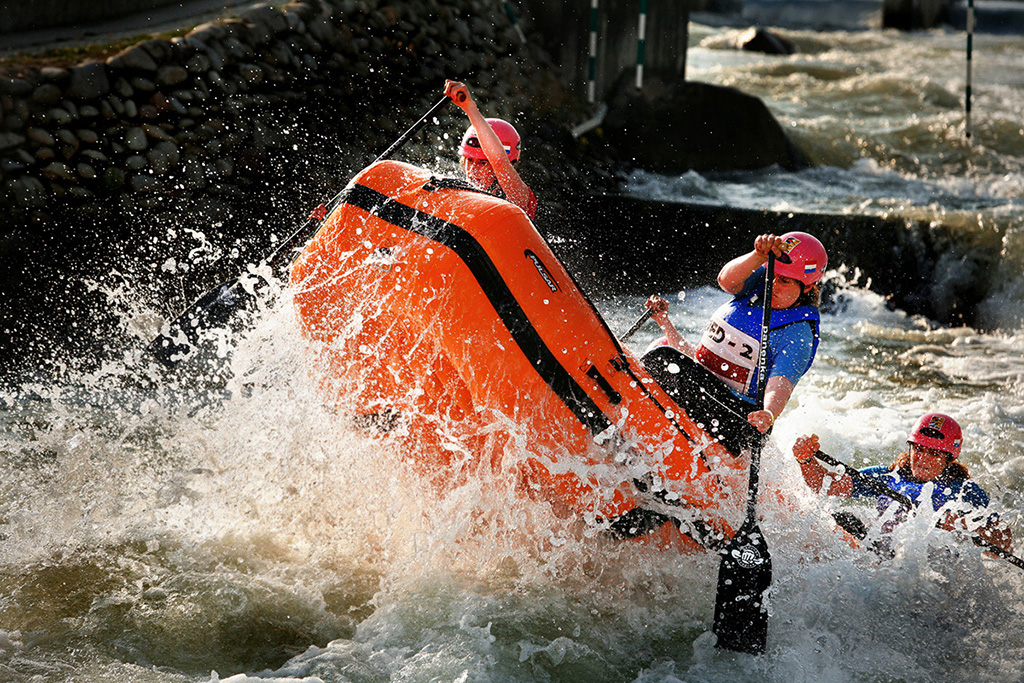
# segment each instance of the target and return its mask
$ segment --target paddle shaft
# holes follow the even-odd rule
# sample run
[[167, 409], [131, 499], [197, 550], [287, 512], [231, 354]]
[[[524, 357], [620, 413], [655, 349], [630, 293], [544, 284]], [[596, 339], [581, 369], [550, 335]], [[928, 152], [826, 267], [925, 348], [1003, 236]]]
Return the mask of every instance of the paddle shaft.
[[[917, 507], [919, 503], [895, 490], [878, 480], [865, 474], [854, 468], [819, 450], [813, 455], [818, 459], [835, 467], [843, 467], [848, 475], [867, 486], [877, 493], [887, 496], [908, 509]], [[1024, 569], [1024, 560], [1014, 555], [1008, 551], [977, 536], [971, 536], [972, 540], [977, 546], [982, 547], [1020, 568]]]
[[[251, 305], [254, 294], [241, 286], [242, 275], [233, 280], [222, 283], [207, 292], [196, 300], [169, 323], [169, 329], [184, 333], [192, 345], [195, 341], [199, 327], [218, 327], [228, 323], [237, 313], [239, 306]], [[294, 249], [311, 238], [330, 214], [344, 199], [348, 190], [346, 186], [327, 203], [317, 208], [304, 224], [283, 240], [263, 262], [272, 267], [275, 271], [292, 260]], [[149, 349], [164, 365], [173, 366], [186, 354], [175, 338], [176, 334], [166, 335], [160, 334], [150, 343]], [[436, 103], [383, 153], [373, 163], [388, 159], [451, 100], [446, 96]]]
[[[756, 441], [751, 449], [751, 459], [747, 493], [747, 506], [745, 520], [724, 550], [718, 576], [713, 632], [717, 635], [716, 647], [752, 654], [761, 654], [766, 650], [768, 614], [764, 604], [765, 595], [771, 585], [772, 577], [771, 557], [766, 540], [759, 527], [756, 510], [761, 452], [768, 436], [764, 435]], [[768, 350], [775, 261], [774, 253], [770, 252], [767, 261], [761, 332], [757, 366], [758, 372], [756, 397], [758, 410], [763, 410], [767, 381]]]
[[630, 338], [655, 314], [653, 309], [648, 308], [620, 338], [620, 341], [626, 341]]
[[[316, 214], [322, 217], [311, 217], [302, 226], [283, 241], [267, 259], [267, 263], [273, 266], [279, 265], [280, 257], [301, 243], [312, 237], [322, 222], [344, 198], [347, 188], [344, 188], [325, 205], [325, 210]], [[394, 142], [391, 146], [375, 159], [373, 163], [388, 159], [421, 129], [435, 115], [451, 100], [446, 96], [437, 102], [414, 124]]]

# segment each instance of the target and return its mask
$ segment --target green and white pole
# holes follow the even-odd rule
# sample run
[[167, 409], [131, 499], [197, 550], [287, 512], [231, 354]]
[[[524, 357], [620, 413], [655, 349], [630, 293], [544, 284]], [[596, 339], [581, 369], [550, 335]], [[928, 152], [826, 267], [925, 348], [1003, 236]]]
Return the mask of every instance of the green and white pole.
[[640, 0], [640, 9], [638, 29], [637, 59], [636, 78], [636, 89], [642, 89], [645, 52], [645, 44], [647, 5], [647, 0]]
[[972, 134], [971, 125], [972, 91], [972, 62], [973, 36], [975, 25], [974, 0], [968, 0], [966, 23], [967, 34], [966, 51], [966, 74], [965, 97], [965, 134], [967, 142], [970, 143]]
[[509, 1], [508, 0], [504, 0], [503, 3], [504, 10], [508, 18], [522, 43], [525, 44], [527, 41], [523, 31], [520, 26], [516, 15]]
[[598, 11], [599, 0], [591, 0], [589, 38], [587, 99], [589, 103], [594, 103], [596, 96], [596, 75], [597, 53]]

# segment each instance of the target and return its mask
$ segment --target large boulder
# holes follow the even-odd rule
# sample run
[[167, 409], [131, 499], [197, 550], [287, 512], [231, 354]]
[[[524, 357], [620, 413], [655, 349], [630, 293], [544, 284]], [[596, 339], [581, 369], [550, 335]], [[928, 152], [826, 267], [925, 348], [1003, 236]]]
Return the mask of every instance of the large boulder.
[[664, 93], [645, 94], [624, 86], [612, 100], [602, 127], [607, 142], [632, 158], [636, 166], [649, 171], [667, 174], [680, 174], [692, 169], [699, 172], [764, 168], [776, 164], [787, 170], [796, 170], [809, 165], [806, 158], [789, 139], [778, 122], [760, 99], [733, 88], [695, 82], [681, 81], [669, 86]]

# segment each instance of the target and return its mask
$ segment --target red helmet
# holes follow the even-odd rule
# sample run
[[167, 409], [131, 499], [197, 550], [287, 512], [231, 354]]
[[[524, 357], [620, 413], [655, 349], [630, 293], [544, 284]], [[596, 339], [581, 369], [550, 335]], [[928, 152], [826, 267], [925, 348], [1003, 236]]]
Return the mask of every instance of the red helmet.
[[939, 413], [928, 413], [919, 418], [908, 437], [907, 442], [913, 444], [942, 451], [956, 458], [960, 454], [962, 441], [962, 431], [960, 425], [950, 416]]
[[804, 232], [790, 232], [781, 236], [784, 242], [781, 246], [781, 251], [789, 257], [788, 262], [784, 262], [780, 259], [776, 260], [775, 267], [775, 274], [801, 281], [806, 286], [814, 285], [821, 279], [828, 263], [827, 253], [821, 242], [813, 236]]
[[[519, 160], [521, 140], [520, 136], [512, 124], [496, 118], [485, 119], [499, 139], [509, 157], [510, 161], [514, 162]], [[481, 147], [475, 128], [471, 125], [463, 136], [460, 148], [460, 156], [475, 159], [486, 159], [486, 155]]]

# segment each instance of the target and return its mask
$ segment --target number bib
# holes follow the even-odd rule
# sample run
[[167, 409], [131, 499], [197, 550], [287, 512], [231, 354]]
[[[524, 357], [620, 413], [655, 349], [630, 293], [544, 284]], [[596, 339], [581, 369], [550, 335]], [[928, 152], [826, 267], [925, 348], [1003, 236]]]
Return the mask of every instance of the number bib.
[[698, 362], [722, 380], [727, 386], [744, 395], [750, 395], [755, 372], [760, 344], [759, 339], [744, 332], [728, 322], [720, 315], [721, 309], [712, 316], [702, 336], [695, 355]]

